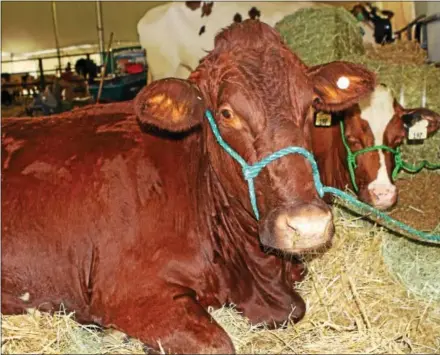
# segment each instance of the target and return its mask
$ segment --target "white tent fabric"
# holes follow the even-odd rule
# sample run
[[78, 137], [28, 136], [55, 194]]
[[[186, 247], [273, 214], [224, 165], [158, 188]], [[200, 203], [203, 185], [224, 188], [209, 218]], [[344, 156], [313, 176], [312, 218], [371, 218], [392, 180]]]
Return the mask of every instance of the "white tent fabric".
[[[1, 10], [2, 51], [17, 54], [56, 48], [55, 43], [50, 1], [39, 2], [33, 1], [16, 1], [10, 2], [2, 1]], [[96, 18], [95, 1], [56, 1], [60, 47], [73, 46], [83, 44], [98, 44], [98, 39]], [[139, 20], [147, 10], [165, 2], [151, 1], [102, 1], [102, 7], [105, 39], [108, 40], [110, 32], [114, 32], [114, 44], [119, 41], [128, 42], [138, 42], [138, 37], [136, 27]]]

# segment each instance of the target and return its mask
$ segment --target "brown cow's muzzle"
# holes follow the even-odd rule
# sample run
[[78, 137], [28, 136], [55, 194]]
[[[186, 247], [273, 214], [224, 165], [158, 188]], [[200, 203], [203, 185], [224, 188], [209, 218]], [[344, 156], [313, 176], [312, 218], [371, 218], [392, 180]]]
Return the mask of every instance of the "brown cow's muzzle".
[[371, 185], [366, 187], [361, 187], [358, 193], [359, 199], [364, 202], [371, 205], [376, 209], [384, 211], [389, 209], [394, 206], [397, 202], [398, 198], [398, 194], [396, 186], [392, 184], [386, 185], [380, 185], [372, 186]]
[[334, 234], [334, 226], [331, 211], [327, 204], [321, 201], [314, 201], [308, 204], [303, 203], [279, 207], [273, 210], [261, 221], [260, 228], [260, 236], [262, 244], [265, 246], [296, 254], [313, 251], [321, 248], [330, 246], [331, 241]]

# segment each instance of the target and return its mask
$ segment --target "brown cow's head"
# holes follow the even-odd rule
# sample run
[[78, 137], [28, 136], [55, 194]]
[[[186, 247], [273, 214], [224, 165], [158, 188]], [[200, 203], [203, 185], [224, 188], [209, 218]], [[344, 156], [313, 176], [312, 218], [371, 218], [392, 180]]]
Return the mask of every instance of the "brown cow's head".
[[[186, 81], [170, 78], [154, 82], [143, 90], [136, 99], [136, 110], [139, 121], [144, 124], [153, 125], [169, 131], [184, 131], [198, 125], [202, 126], [204, 150], [211, 176], [216, 176], [232, 208], [241, 209], [238, 214], [250, 223], [255, 221], [249, 199], [248, 188], [239, 165], [218, 144], [204, 115], [205, 110], [211, 110], [224, 140], [251, 165], [281, 148], [292, 146], [304, 147], [310, 151], [310, 135], [305, 123], [310, 117], [310, 105], [332, 109], [341, 109], [349, 107], [362, 95], [373, 91], [375, 76], [358, 65], [337, 62], [322, 66], [311, 73], [307, 73], [307, 68], [282, 42], [277, 32], [267, 25], [258, 21], [248, 20], [232, 25], [216, 36], [214, 50], [209, 53]], [[334, 230], [331, 213], [328, 207], [319, 197], [315, 188], [309, 162], [301, 156], [292, 154], [273, 162], [264, 168], [255, 180], [255, 185], [260, 215], [259, 225], [261, 242], [265, 245], [290, 252], [300, 252], [320, 247], [331, 240]], [[352, 79], [353, 86], [344, 90], [337, 87], [336, 81], [342, 74]]]
[[[348, 145], [353, 152], [368, 147], [376, 145], [386, 145], [394, 149], [403, 143], [409, 131], [405, 126], [413, 125], [417, 122], [427, 124], [427, 134], [431, 135], [440, 128], [440, 116], [434, 112], [425, 108], [405, 109], [394, 99], [390, 90], [382, 85], [378, 85], [373, 93], [345, 112], [345, 134]], [[391, 207], [397, 202], [397, 190], [391, 179], [391, 174], [395, 164], [391, 153], [384, 151], [374, 151], [359, 155], [357, 159], [356, 182], [359, 188], [359, 198], [379, 209], [386, 209]]]

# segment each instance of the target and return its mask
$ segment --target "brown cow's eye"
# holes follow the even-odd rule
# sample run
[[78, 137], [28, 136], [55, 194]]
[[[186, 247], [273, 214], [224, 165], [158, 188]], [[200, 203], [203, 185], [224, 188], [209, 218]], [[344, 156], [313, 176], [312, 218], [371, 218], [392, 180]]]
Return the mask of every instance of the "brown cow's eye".
[[224, 110], [220, 110], [222, 111], [220, 112], [223, 118], [229, 119], [233, 117], [233, 115], [231, 111], [226, 109], [222, 109]]
[[348, 136], [346, 137], [347, 141], [348, 142], [352, 144], [359, 144], [361, 143], [360, 140], [355, 137], [352, 136]]

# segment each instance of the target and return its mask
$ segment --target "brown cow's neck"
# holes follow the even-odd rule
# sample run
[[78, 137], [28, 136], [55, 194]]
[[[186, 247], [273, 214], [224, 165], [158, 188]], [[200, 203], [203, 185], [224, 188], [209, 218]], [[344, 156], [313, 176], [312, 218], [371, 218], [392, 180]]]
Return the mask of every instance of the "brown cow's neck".
[[[207, 165], [203, 180], [204, 189], [201, 189], [200, 193], [203, 201], [201, 205], [203, 209], [202, 213], [205, 215], [205, 221], [207, 221], [208, 231], [215, 243], [219, 242], [218, 238], [221, 237], [222, 244], [241, 243], [251, 241], [253, 242], [258, 239], [257, 223], [251, 214], [245, 210], [239, 201], [229, 196], [214, 170], [208, 163]], [[231, 256], [226, 247], [222, 246], [219, 251], [222, 256], [226, 259]], [[211, 196], [207, 199], [202, 196]], [[230, 248], [237, 249], [231, 245]]]
[[[209, 235], [211, 246], [208, 255], [211, 265], [218, 268], [216, 274], [223, 273], [221, 284], [224, 289], [218, 290], [227, 300], [245, 308], [244, 302], [257, 294], [263, 299], [268, 295], [278, 294], [280, 290], [292, 284], [292, 272], [285, 272], [292, 267], [291, 263], [285, 263], [278, 257], [264, 253], [261, 249], [258, 234], [258, 225], [251, 212], [244, 209], [240, 201], [229, 197], [213, 168], [207, 163], [199, 181], [199, 222], [200, 230]], [[269, 279], [274, 281], [269, 284], [263, 281]], [[264, 299], [263, 303], [271, 302]], [[229, 265], [226, 269], [225, 265]]]
[[341, 132], [339, 124], [335, 124], [331, 127], [325, 127], [321, 128], [313, 127], [312, 132], [313, 152], [317, 161], [322, 181], [324, 185], [331, 186], [340, 189], [344, 189], [347, 185], [352, 189], [352, 185], [349, 176], [347, 164], [347, 154], [341, 138]]

